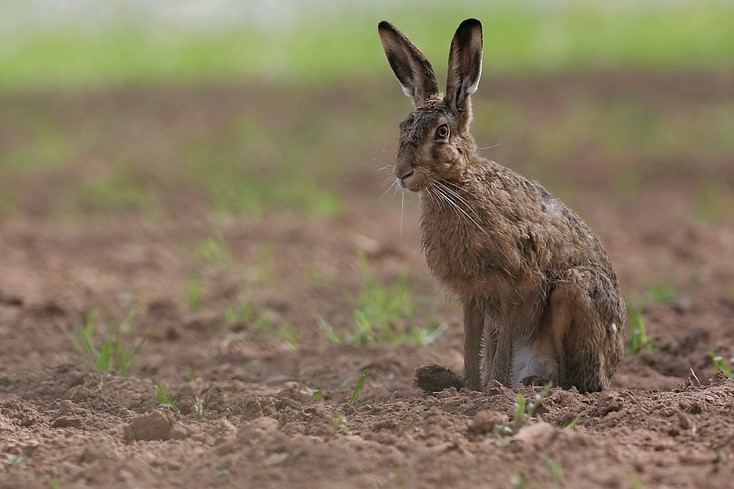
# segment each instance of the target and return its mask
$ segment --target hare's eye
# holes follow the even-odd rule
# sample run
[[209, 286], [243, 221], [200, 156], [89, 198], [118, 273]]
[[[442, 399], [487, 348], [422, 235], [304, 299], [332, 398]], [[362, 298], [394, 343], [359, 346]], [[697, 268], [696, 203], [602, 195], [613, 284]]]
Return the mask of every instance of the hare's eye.
[[441, 124], [441, 125], [437, 127], [435, 135], [436, 139], [443, 140], [447, 139], [449, 135], [449, 128], [447, 124]]

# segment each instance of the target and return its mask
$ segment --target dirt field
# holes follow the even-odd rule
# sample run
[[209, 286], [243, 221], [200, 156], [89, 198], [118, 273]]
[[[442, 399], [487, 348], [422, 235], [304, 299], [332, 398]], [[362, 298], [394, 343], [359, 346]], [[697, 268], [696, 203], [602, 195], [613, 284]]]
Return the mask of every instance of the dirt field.
[[[345, 488], [406, 487], [731, 488], [734, 477], [734, 382], [713, 368], [712, 351], [728, 363], [734, 354], [734, 199], [734, 76], [691, 73], [676, 75], [615, 74], [531, 79], [485, 79], [477, 100], [476, 136], [485, 155], [539, 180], [578, 211], [603, 238], [629, 302], [639, 309], [654, 348], [625, 356], [610, 391], [589, 395], [553, 388], [523, 427], [515, 412], [518, 392], [531, 401], [542, 389], [493, 386], [485, 393], [449, 390], [429, 397], [412, 385], [414, 368], [429, 361], [460, 368], [463, 342], [459, 310], [429, 278], [420, 250], [415, 196], [407, 196], [402, 214], [400, 194], [380, 199], [397, 138], [397, 122], [409, 106], [396, 84], [290, 91], [275, 87], [132, 88], [107, 92], [0, 95], [0, 145], [6, 167], [0, 170], [0, 388], [0, 488], [162, 487]], [[367, 282], [391, 296], [405, 269], [412, 302], [402, 324], [436, 333], [435, 341], [415, 341], [413, 333], [370, 344], [352, 344], [354, 311]], [[257, 176], [239, 192], [264, 192], [252, 211], [236, 213], [209, 194], [205, 175], [184, 162], [192, 139], [222, 149], [221, 133], [252, 142], [201, 158], [217, 174], [215, 156], [258, 171], [251, 174], [228, 168], [219, 185]], [[137, 312], [121, 339], [128, 348], [144, 340], [126, 375], [89, 368], [73, 345], [91, 310], [103, 311], [90, 324], [97, 342], [118, 322], [103, 318]], [[293, 191], [271, 201], [271, 189], [307, 184], [330, 193], [320, 201]], [[110, 173], [124, 155], [126, 177]], [[361, 371], [368, 371], [361, 393], [354, 390]], [[498, 434], [498, 425], [516, 428], [514, 434]], [[59, 150], [66, 156], [58, 162], [45, 153]], [[157, 380], [171, 398], [163, 400]]]

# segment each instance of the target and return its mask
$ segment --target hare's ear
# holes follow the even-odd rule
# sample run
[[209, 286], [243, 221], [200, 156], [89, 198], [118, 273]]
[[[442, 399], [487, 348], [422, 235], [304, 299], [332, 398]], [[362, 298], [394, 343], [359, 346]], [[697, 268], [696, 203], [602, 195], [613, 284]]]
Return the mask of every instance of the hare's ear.
[[482, 28], [480, 21], [473, 19], [467, 19], [460, 24], [451, 42], [448, 67], [446, 98], [452, 108], [458, 112], [463, 112], [469, 96], [477, 90], [481, 74], [483, 41]]
[[387, 21], [383, 21], [378, 24], [378, 32], [388, 61], [406, 95], [412, 98], [416, 106], [420, 105], [431, 96], [438, 94], [438, 88], [436, 78], [432, 67], [423, 53], [403, 34], [395, 27]]

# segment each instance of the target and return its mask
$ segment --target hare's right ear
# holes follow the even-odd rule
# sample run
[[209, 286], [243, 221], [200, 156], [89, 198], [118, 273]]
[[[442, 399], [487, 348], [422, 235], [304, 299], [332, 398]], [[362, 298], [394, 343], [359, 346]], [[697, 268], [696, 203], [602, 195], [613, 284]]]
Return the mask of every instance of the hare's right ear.
[[419, 106], [431, 96], [438, 94], [438, 87], [435, 75], [432, 67], [423, 53], [403, 34], [395, 27], [387, 21], [383, 21], [378, 24], [378, 31], [387, 59], [406, 95], [413, 98], [415, 106]]
[[465, 112], [470, 113], [468, 97], [477, 90], [481, 75], [482, 63], [483, 36], [481, 23], [475, 19], [467, 19], [460, 24], [452, 40], [449, 55], [448, 76], [446, 94], [446, 98], [452, 108], [459, 113]]

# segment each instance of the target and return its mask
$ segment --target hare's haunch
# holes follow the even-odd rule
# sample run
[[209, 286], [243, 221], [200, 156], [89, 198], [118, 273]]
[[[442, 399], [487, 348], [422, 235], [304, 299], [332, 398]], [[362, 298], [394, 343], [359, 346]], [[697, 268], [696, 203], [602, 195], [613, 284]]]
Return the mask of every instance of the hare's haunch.
[[482, 65], [482, 30], [480, 21], [471, 18], [461, 23], [451, 41], [446, 94], [440, 95], [434, 71], [423, 53], [399, 30], [384, 20], [377, 27], [388, 60], [405, 94], [412, 98], [416, 109], [401, 121], [399, 146], [394, 173], [402, 187], [421, 194], [422, 243], [430, 271], [462, 301], [464, 310], [465, 358], [463, 377], [437, 364], [418, 368], [416, 382], [425, 391], [435, 391], [452, 386], [480, 390], [492, 379], [509, 386], [540, 377], [566, 388], [576, 386], [581, 392], [606, 389], [623, 353], [626, 319], [624, 302], [618, 290], [617, 278], [598, 238], [578, 216], [539, 185], [494, 162], [482, 158], [468, 129], [472, 118], [470, 96], [478, 87]]

